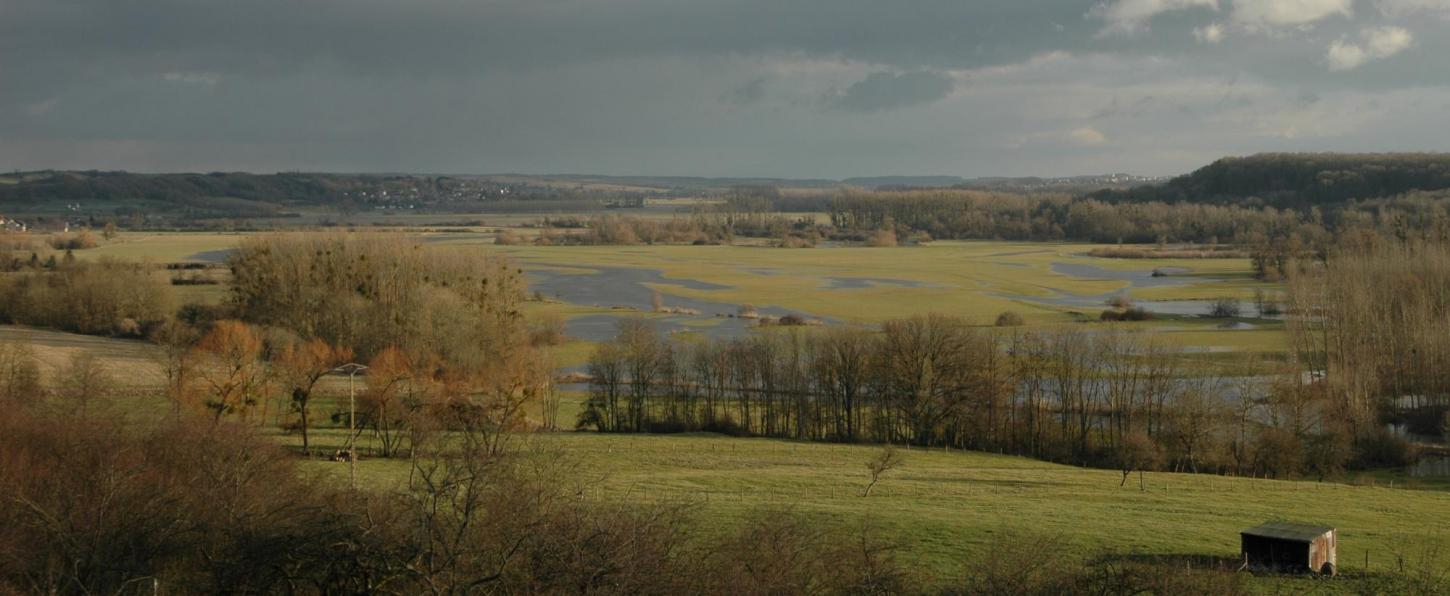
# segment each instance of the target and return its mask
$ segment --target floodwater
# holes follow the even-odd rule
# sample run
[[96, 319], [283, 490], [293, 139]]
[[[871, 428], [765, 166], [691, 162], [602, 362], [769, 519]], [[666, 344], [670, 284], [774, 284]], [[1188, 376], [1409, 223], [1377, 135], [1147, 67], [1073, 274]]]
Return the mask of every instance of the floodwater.
[[865, 289], [875, 287], [890, 286], [906, 288], [932, 287], [929, 283], [912, 280], [854, 277], [826, 277], [827, 282], [822, 288], [827, 289]]
[[1422, 456], [1412, 464], [1408, 466], [1408, 472], [1411, 477], [1450, 477], [1450, 457], [1439, 455]]
[[[590, 266], [587, 273], [527, 270], [531, 290], [552, 298], [580, 305], [620, 309], [618, 314], [611, 313], [574, 317], [566, 323], [565, 332], [568, 336], [589, 341], [604, 341], [615, 337], [619, 320], [653, 310], [654, 290], [646, 284], [701, 290], [725, 290], [732, 286], [686, 279], [667, 278], [658, 270], [639, 268]], [[756, 324], [756, 320], [733, 317], [740, 309], [740, 304], [677, 296], [663, 293], [662, 300], [665, 307], [693, 310], [695, 314], [678, 313], [650, 318], [665, 333], [693, 331], [714, 339], [733, 339], [747, 335]], [[759, 316], [776, 317], [792, 314], [813, 318], [806, 313], [768, 305], [755, 305]], [[568, 266], [555, 264], [539, 264], [547, 266]]]
[[1187, 274], [1187, 270], [1176, 268], [1159, 268], [1155, 270], [1169, 275], [1154, 276], [1154, 270], [1125, 271], [1108, 269], [1086, 264], [1053, 262], [1051, 266], [1052, 271], [1059, 274], [1084, 279], [1102, 279], [1126, 281], [1131, 282], [1131, 288], [1138, 289], [1184, 285], [1196, 280], [1186, 278], [1181, 274]]
[[222, 249], [209, 251], [199, 252], [186, 257], [185, 261], [197, 261], [207, 263], [225, 263], [230, 256], [238, 250], [233, 248]]
[[[1054, 262], [1050, 266], [1054, 273], [1082, 279], [1126, 281], [1130, 285], [1123, 290], [1089, 295], [1060, 292], [1048, 297], [1000, 295], [1004, 297], [1038, 304], [1071, 308], [1091, 312], [1104, 309], [1109, 299], [1135, 289], [1170, 287], [1215, 280], [1211, 278], [1182, 276], [1185, 270], [1173, 268], [1160, 268], [1159, 271], [1169, 275], [1154, 276], [1154, 270], [1121, 271], [1107, 269], [1087, 264]], [[1206, 300], [1171, 300], [1167, 301], [1135, 301], [1133, 305], [1158, 315], [1187, 316], [1207, 315], [1212, 303]]]

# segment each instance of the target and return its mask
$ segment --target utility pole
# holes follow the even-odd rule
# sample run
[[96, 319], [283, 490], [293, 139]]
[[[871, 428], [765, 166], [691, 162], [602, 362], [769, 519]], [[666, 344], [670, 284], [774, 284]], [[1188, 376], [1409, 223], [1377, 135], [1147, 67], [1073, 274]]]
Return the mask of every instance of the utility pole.
[[349, 363], [338, 367], [333, 371], [347, 373], [349, 380], [349, 422], [348, 453], [350, 480], [351, 489], [356, 491], [356, 458], [355, 439], [356, 435], [355, 426], [355, 392], [354, 379], [357, 373], [368, 369], [367, 366], [355, 363]]

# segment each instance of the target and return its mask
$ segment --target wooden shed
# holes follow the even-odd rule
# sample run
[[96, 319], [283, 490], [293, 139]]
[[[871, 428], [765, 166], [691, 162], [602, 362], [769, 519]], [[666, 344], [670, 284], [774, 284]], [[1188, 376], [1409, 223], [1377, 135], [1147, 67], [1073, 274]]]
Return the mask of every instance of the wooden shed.
[[1337, 533], [1334, 527], [1314, 524], [1278, 521], [1265, 523], [1241, 531], [1241, 551], [1247, 565], [1285, 571], [1306, 572], [1335, 575], [1337, 567]]

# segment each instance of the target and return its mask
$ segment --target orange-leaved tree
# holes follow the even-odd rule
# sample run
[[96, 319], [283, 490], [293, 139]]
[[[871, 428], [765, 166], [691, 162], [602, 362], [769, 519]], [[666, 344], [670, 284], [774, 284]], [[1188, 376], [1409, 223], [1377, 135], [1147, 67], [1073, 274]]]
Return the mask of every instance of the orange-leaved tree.
[[263, 343], [259, 333], [251, 326], [237, 320], [223, 320], [215, 323], [212, 328], [198, 343], [196, 348], [199, 380], [207, 394], [203, 404], [214, 413], [214, 423], [219, 422], [224, 415], [237, 412], [246, 412], [263, 398], [270, 382], [267, 368], [261, 360]]
[[318, 382], [337, 367], [350, 360], [353, 354], [351, 349], [332, 345], [323, 340], [315, 338], [302, 342], [292, 343], [286, 346], [275, 360], [275, 370], [284, 390], [290, 394], [291, 408], [298, 413], [304, 453], [310, 454], [309, 428], [310, 424], [310, 401]]

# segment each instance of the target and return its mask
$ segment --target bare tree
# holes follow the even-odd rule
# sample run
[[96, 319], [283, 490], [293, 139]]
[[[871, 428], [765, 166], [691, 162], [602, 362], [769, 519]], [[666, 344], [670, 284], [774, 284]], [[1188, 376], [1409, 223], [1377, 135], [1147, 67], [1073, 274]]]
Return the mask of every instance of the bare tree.
[[904, 458], [894, 445], [887, 444], [874, 458], [867, 462], [865, 466], [868, 471], [870, 479], [863, 491], [862, 496], [867, 497], [875, 486], [887, 472], [900, 467], [904, 464]]
[[1139, 473], [1140, 485], [1140, 490], [1145, 490], [1143, 474], [1145, 470], [1156, 469], [1161, 462], [1162, 456], [1160, 447], [1143, 432], [1134, 432], [1125, 435], [1117, 450], [1117, 456], [1122, 476], [1120, 486], [1124, 485], [1129, 476], [1135, 471]]
[[81, 351], [72, 354], [66, 365], [56, 372], [57, 396], [61, 398], [63, 408], [79, 412], [86, 412], [90, 410], [90, 404], [95, 400], [109, 393], [115, 381], [90, 351]]
[[155, 345], [151, 353], [151, 358], [160, 369], [166, 384], [166, 396], [172, 402], [173, 416], [179, 418], [184, 407], [192, 404], [196, 393], [198, 361], [199, 355], [193, 348], [199, 338], [197, 331], [190, 326], [175, 320], [169, 320], [157, 329], [151, 337]]
[[32, 347], [28, 344], [4, 342], [0, 344], [0, 401], [16, 404], [26, 404], [38, 399], [43, 391], [38, 360]]

